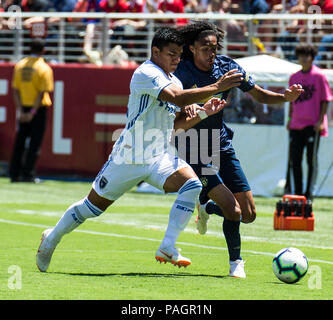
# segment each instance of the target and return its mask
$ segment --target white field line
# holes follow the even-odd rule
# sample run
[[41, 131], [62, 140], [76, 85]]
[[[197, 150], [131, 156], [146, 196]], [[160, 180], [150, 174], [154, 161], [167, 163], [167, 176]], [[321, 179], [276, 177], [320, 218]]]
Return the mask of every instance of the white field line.
[[[324, 246], [312, 243], [310, 239], [300, 238], [299, 236], [295, 238], [289, 237], [268, 237], [250, 236], [242, 235], [242, 241], [251, 241], [267, 243], [272, 244], [281, 244], [285, 243], [285, 246], [298, 246], [328, 250], [333, 250], [333, 247]], [[92, 222], [100, 222], [115, 225], [128, 226], [141, 227], [145, 229], [165, 230], [165, 224], [155, 225], [149, 225], [138, 222], [125, 217], [123, 213], [112, 212], [111, 217], [101, 216], [95, 219], [89, 220]], [[15, 210], [16, 213], [30, 215], [55, 216], [60, 218], [63, 214], [63, 211], [49, 211], [37, 212], [33, 210]], [[222, 231], [215, 231], [207, 230], [207, 236], [223, 237]], [[193, 234], [197, 234], [198, 232], [196, 228], [192, 228], [187, 225], [185, 231]], [[121, 220], [116, 217], [121, 216], [122, 218]]]
[[[75, 232], [79, 232], [89, 234], [104, 236], [123, 238], [129, 239], [140, 240], [150, 241], [157, 242], [161, 242], [161, 240], [157, 239], [142, 237], [128, 235], [124, 235], [112, 233], [99, 232], [95, 231], [76, 229]], [[10, 220], [0, 219], [0, 223], [6, 223], [10, 224], [19, 225], [29, 226], [41, 228], [50, 228], [50, 226], [30, 223]], [[183, 242], [177, 242], [177, 244], [207, 249], [221, 250], [225, 251], [228, 248], [203, 245], [193, 243]], [[254, 254], [270, 256], [274, 256], [275, 253], [255, 251], [249, 250], [241, 250], [248, 253]], [[323, 263], [333, 265], [333, 261], [329, 261], [314, 259], [308, 259], [309, 261], [314, 262]]]

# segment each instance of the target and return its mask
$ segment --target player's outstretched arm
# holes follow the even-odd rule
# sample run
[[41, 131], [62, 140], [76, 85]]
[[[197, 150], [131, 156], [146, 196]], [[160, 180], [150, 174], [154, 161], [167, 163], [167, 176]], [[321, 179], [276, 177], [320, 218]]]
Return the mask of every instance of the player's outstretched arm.
[[303, 90], [301, 85], [295, 85], [297, 84], [290, 86], [289, 88], [285, 90], [284, 94], [278, 93], [268, 90], [266, 90], [257, 85], [252, 89], [248, 92], [255, 100], [261, 103], [268, 104], [279, 104], [287, 102], [292, 102], [296, 100], [304, 90]]
[[160, 93], [158, 98], [163, 101], [167, 101], [182, 108], [184, 112], [184, 107], [200, 101], [208, 99], [212, 96], [216, 94], [229, 89], [233, 87], [239, 86], [243, 78], [242, 73], [236, 72], [239, 70], [235, 69], [230, 71], [223, 76], [217, 82], [207, 86], [199, 88], [188, 89], [182, 90], [176, 85], [172, 84], [164, 88]]

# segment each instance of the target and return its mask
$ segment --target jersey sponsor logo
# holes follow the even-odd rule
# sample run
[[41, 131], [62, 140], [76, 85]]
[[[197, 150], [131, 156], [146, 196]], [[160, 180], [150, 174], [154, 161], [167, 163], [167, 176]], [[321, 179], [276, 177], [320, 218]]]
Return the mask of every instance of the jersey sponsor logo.
[[178, 108], [174, 105], [169, 103], [170, 102], [159, 100], [161, 99], [157, 99], [159, 102], [159, 107], [164, 107], [165, 110], [169, 112], [170, 115], [175, 116], [176, 113]]

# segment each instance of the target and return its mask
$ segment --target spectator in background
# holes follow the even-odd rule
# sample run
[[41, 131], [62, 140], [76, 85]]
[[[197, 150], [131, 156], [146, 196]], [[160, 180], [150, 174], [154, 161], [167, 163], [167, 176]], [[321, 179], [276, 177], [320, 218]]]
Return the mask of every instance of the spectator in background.
[[249, 14], [269, 13], [270, 8], [266, 0], [248, 0], [247, 1], [243, 1], [243, 9], [244, 13]]
[[[182, 0], [161, 0], [159, 3], [158, 8], [158, 12], [163, 13], [184, 13], [184, 6]], [[179, 26], [180, 25], [184, 25], [187, 23], [187, 19], [176, 19], [176, 21], [172, 20], [162, 20], [161, 23], [167, 23], [172, 24], [174, 23]]]
[[[0, 18], [0, 30], [7, 29], [7, 20], [5, 18], [1, 17]], [[4, 12], [5, 10], [5, 8], [4, 3], [3, 5], [0, 1], [0, 12]]]
[[333, 0], [313, 0], [312, 3], [314, 5], [319, 5], [321, 9], [323, 14], [332, 14], [333, 12]]
[[158, 8], [160, 0], [146, 0], [144, 5], [143, 8], [143, 12], [146, 13], [154, 13], [158, 12]]
[[295, 51], [295, 47], [299, 41], [299, 38], [298, 33], [299, 27], [297, 22], [296, 20], [294, 21], [290, 21], [288, 25], [287, 25], [285, 29], [277, 39], [278, 44], [279, 43], [280, 52], [279, 55], [277, 50], [276, 52], [280, 58], [284, 58], [288, 60], [296, 60]]
[[[47, 65], [42, 57], [44, 46], [43, 40], [36, 38], [31, 41], [31, 55], [21, 60], [15, 65], [12, 83], [14, 100], [19, 116], [18, 130], [15, 141], [9, 168], [9, 174], [11, 182], [16, 182], [20, 181], [27, 182], [35, 182], [35, 166], [42, 143], [47, 121], [47, 111], [52, 103], [48, 92], [53, 92], [54, 82], [52, 69]], [[29, 137], [30, 139], [25, 155], [25, 145]]]
[[77, 0], [77, 1], [73, 10], [73, 12], [87, 12], [88, 6], [88, 0]]
[[86, 11], [89, 12], [100, 12], [101, 10], [99, 5], [101, 1], [102, 0], [88, 0], [87, 8]]
[[[121, 20], [117, 20], [113, 21], [112, 28], [118, 31], [123, 31], [127, 34], [132, 36], [133, 37], [137, 31], [142, 31], [146, 25], [146, 21], [142, 19], [119, 19]], [[126, 3], [126, 10], [123, 12], [134, 13], [143, 13], [145, 0], [128, 0]], [[142, 40], [142, 36], [138, 36], [138, 39]], [[126, 39], [126, 37], [123, 38]]]
[[74, 9], [77, 2], [77, 0], [49, 0], [49, 4], [48, 11], [65, 12], [72, 12]]
[[[318, 171], [318, 153], [320, 136], [328, 136], [327, 112], [328, 102], [332, 100], [332, 94], [326, 77], [321, 70], [321, 69], [314, 65], [313, 62], [318, 51], [313, 45], [307, 44], [298, 46], [295, 51], [296, 56], [302, 69], [290, 77], [289, 86], [297, 83], [301, 84], [304, 91], [296, 101], [290, 103], [289, 116], [287, 127], [289, 131], [290, 140], [289, 144], [290, 160], [290, 167], [293, 174], [295, 188], [294, 193], [298, 195], [305, 195], [308, 199], [312, 199]], [[305, 193], [303, 193], [303, 179], [302, 164], [303, 154], [305, 147], [307, 152], [307, 158], [308, 172]]]
[[201, 6], [200, 8], [199, 4], [197, 0], [183, 0], [184, 11], [185, 13], [189, 13], [200, 12], [201, 10]]
[[[47, 0], [22, 0], [20, 6], [23, 12], [47, 12], [49, 4]], [[32, 30], [34, 24], [43, 24], [46, 30], [45, 18], [40, 16], [36, 16], [25, 19], [23, 22], [23, 28]]]
[[[207, 12], [209, 4], [210, 4], [211, 0], [183, 0], [184, 7], [184, 11], [187, 12], [192, 13], [190, 12], [197, 13], [202, 13]], [[224, 0], [220, 0], [222, 1]]]
[[325, 20], [322, 30], [324, 34], [322, 37], [318, 46], [318, 55], [317, 55], [315, 60], [315, 64], [320, 66], [324, 68], [329, 68], [329, 69], [333, 68], [333, 67], [332, 63], [328, 65], [326, 61], [332, 61], [333, 59], [333, 21], [329, 20]]
[[[145, 27], [146, 23], [144, 20], [117, 19], [111, 21], [110, 27], [114, 32], [111, 38], [111, 42], [124, 41], [124, 45], [122, 47], [130, 48], [134, 47], [133, 43], [133, 39], [137, 30], [141, 28]], [[124, 13], [129, 12], [143, 12], [143, 0], [132, 0], [130, 3], [125, 0], [103, 0], [99, 3], [101, 10], [108, 13], [115, 12], [120, 12]]]
[[43, 12], [47, 11], [48, 5], [48, 1], [46, 0], [22, 0], [20, 6], [24, 12]]
[[[73, 12], [83, 12], [81, 13], [88, 12], [97, 12], [101, 11], [99, 4], [101, 0], [77, 0]], [[97, 21], [94, 19], [83, 19], [84, 22], [91, 22], [93, 23]]]
[[141, 13], [143, 12], [143, 8], [145, 3], [145, 0], [130, 0], [128, 1], [129, 5], [129, 12], [136, 13]]
[[[272, 32], [271, 27], [266, 25], [270, 25], [272, 21], [266, 20], [256, 20], [252, 22], [256, 23], [256, 33], [260, 36], [251, 35], [251, 40], [256, 46], [259, 51], [265, 53], [271, 49], [267, 42], [270, 43], [272, 39], [271, 40], [271, 36], [265, 33], [271, 34]], [[265, 0], [249, 0], [243, 2], [243, 9], [244, 13], [249, 14], [264, 14], [269, 12], [270, 8], [268, 4]]]
[[[285, 58], [289, 60], [294, 60], [296, 59], [294, 55], [295, 47], [298, 42], [303, 41], [304, 35], [306, 33], [305, 22], [304, 20], [288, 20], [284, 21], [274, 20], [263, 20], [258, 30], [260, 37], [264, 44], [267, 51], [274, 53], [274, 55], [281, 58]], [[305, 14], [307, 10], [304, 0], [294, 0], [285, 2], [285, 8], [288, 14]], [[283, 8], [282, 4], [278, 4], [273, 1], [269, 1], [272, 6], [270, 13], [278, 14], [282, 12]], [[273, 35], [278, 35], [277, 37]]]
[[[96, 19], [83, 19], [83, 22], [86, 23], [86, 29], [84, 35], [84, 45], [83, 50], [86, 55], [91, 55], [93, 48], [93, 41], [95, 33], [95, 29], [96, 27], [95, 25], [98, 20]], [[99, 4], [101, 0], [78, 0], [73, 11], [74, 12], [100, 12], [101, 10]], [[76, 19], [70, 19], [73, 21]]]
[[[224, 29], [226, 29], [227, 33], [227, 40], [233, 42], [247, 41], [247, 38], [245, 37], [246, 27], [243, 21], [233, 19], [229, 19], [225, 21], [221, 20], [217, 20], [213, 23]], [[227, 13], [231, 13], [241, 10], [237, 4], [233, 4], [233, 0], [211, 0], [208, 6], [207, 11], [208, 12], [224, 14]], [[236, 47], [230, 47], [231, 50], [242, 50], [245, 48], [241, 48], [236, 45]]]
[[219, 13], [223, 14], [230, 11], [231, 0], [224, 1], [222, 0], [211, 0], [208, 5], [207, 10], [207, 12]]
[[[187, 13], [202, 13], [207, 12], [209, 4], [210, 4], [210, 0], [182, 0], [184, 8], [184, 12]], [[224, 0], [220, 0], [221, 2]]]
[[0, 1], [0, 12], [8, 11], [9, 8], [13, 5], [15, 5], [20, 6], [21, 2], [21, 0], [4, 0]]
[[[75, 6], [73, 10], [73, 12], [78, 12], [82, 13], [91, 12], [99, 12], [100, 10], [99, 4], [100, 0], [77, 0]], [[90, 22], [94, 23], [96, 21], [93, 19], [83, 19], [84, 22]], [[71, 21], [77, 21], [77, 19], [71, 19]]]
[[102, 0], [101, 2], [100, 0], [99, 6], [102, 12], [103, 11], [108, 13], [113, 12], [128, 12], [129, 7], [129, 3], [125, 0]]

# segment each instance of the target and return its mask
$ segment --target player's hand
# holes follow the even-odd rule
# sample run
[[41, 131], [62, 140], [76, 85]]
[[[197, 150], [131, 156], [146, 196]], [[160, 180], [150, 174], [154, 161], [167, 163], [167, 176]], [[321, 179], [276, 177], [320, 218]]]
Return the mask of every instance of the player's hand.
[[304, 91], [304, 90], [300, 84], [295, 84], [289, 87], [289, 88], [285, 90], [284, 97], [288, 102], [292, 102], [298, 99], [298, 98]]
[[244, 79], [242, 73], [238, 72], [240, 70], [236, 69], [232, 69], [222, 76], [217, 82], [218, 87], [220, 91], [225, 91], [231, 88], [239, 86]]
[[188, 118], [194, 118], [197, 114], [197, 110], [203, 110], [205, 109], [195, 104], [191, 104], [193, 105], [189, 105], [185, 107], [185, 111]]
[[224, 99], [222, 100], [218, 98], [213, 98], [204, 104], [204, 109], [208, 116], [215, 114], [222, 110], [226, 105], [226, 101]]

